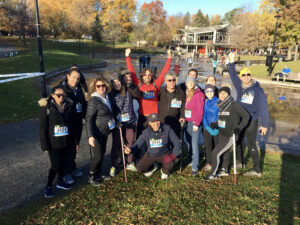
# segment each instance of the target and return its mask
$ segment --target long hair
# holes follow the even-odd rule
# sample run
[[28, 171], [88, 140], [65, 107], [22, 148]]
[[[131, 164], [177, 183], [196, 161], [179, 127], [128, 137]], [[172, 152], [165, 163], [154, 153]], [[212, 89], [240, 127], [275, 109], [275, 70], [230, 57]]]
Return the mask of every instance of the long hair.
[[187, 101], [188, 103], [192, 98], [195, 92], [195, 82], [194, 84], [194, 88], [190, 89], [186, 89], [186, 93]]
[[143, 77], [146, 72], [147, 71], [148, 71], [152, 74], [150, 83], [153, 83], [154, 79], [154, 75], [153, 75], [151, 70], [149, 68], [146, 68], [142, 69], [142, 70], [140, 74], [140, 80], [143, 84], [144, 82], [143, 81]]
[[105, 78], [101, 77], [98, 77], [96, 78], [90, 83], [89, 88], [90, 92], [89, 90], [89, 97], [90, 97], [92, 93], [96, 92], [96, 83], [100, 81], [104, 83], [106, 86], [106, 90], [107, 88], [106, 92], [108, 92], [112, 89], [111, 88], [108, 82]]

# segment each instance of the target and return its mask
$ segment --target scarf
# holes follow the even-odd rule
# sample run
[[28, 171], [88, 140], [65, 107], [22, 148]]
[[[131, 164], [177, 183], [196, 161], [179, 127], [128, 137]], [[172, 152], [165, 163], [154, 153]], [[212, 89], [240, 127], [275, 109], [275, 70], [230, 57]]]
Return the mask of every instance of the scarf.
[[225, 111], [231, 104], [233, 101], [234, 103], [234, 100], [232, 96], [230, 95], [226, 97], [227, 98], [222, 101], [219, 101], [217, 104], [218, 107], [221, 112]]

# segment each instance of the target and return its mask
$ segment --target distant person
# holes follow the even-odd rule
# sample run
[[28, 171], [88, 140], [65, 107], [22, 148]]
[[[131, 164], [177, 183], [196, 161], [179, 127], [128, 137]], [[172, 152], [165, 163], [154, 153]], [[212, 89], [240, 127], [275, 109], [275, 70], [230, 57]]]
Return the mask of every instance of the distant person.
[[141, 72], [143, 63], [142, 60], [143, 60], [141, 55], [139, 58], [139, 72]]
[[175, 62], [177, 63], [173, 66], [173, 71], [175, 74], [177, 79], [178, 79], [181, 69], [181, 65], [180, 67], [179, 62]]
[[148, 68], [150, 68], [151, 59], [152, 58], [148, 55], [146, 59], [147, 67]]
[[211, 60], [213, 69], [213, 73], [215, 76], [216, 72], [216, 69], [219, 62], [219, 60], [217, 60], [216, 56], [215, 58]]
[[190, 57], [188, 60], [188, 66], [191, 67], [192, 67], [193, 63], [193, 59]]
[[[288, 67], [286, 64], [282, 71], [283, 77], [283, 81], [285, 82], [287, 76], [291, 73], [291, 69], [289, 68]], [[278, 78], [277, 81], [279, 80]]]
[[147, 60], [144, 54], [142, 57], [142, 68], [145, 69], [146, 67]]

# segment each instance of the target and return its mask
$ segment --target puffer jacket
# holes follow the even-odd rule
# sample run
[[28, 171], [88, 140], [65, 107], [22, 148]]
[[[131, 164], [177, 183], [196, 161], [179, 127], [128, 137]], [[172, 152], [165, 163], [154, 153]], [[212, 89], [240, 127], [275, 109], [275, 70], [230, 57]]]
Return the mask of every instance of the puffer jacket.
[[76, 140], [78, 136], [77, 132], [76, 123], [74, 123], [75, 117], [76, 119], [75, 106], [72, 100], [66, 99], [64, 107], [64, 112], [60, 113], [57, 107], [53, 98], [49, 97], [48, 99], [44, 98], [39, 101], [39, 105], [41, 106], [40, 122], [40, 126], [39, 130], [41, 147], [43, 151], [47, 150], [51, 151], [51, 149], [56, 148], [65, 148], [71, 145], [78, 144], [78, 140]]
[[215, 95], [211, 100], [207, 98], [205, 101], [204, 109], [203, 122], [203, 127], [210, 126], [210, 124], [216, 122], [218, 119], [218, 115], [219, 109], [217, 105], [218, 101], [218, 99]]
[[[86, 126], [87, 136], [89, 137], [100, 138], [101, 136], [110, 134], [112, 129], [109, 128], [109, 123], [116, 123], [113, 110], [110, 109], [101, 99], [101, 98], [92, 94], [92, 96], [89, 101], [88, 104], [86, 116]], [[109, 95], [107, 95], [107, 97], [111, 105], [111, 99]]]

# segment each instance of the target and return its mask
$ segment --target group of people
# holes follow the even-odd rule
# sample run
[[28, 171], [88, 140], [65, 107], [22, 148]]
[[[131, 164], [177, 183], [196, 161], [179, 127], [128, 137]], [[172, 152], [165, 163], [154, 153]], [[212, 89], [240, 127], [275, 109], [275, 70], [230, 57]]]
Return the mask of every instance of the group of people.
[[[126, 170], [137, 171], [150, 177], [161, 164], [161, 179], [168, 179], [178, 157], [182, 154], [181, 143], [186, 143], [188, 148], [190, 171], [191, 176], [197, 176], [201, 157], [205, 156], [206, 164], [202, 169], [207, 172], [206, 181], [229, 175], [230, 149], [235, 138], [240, 147], [238, 156], [239, 166], [244, 166], [243, 153], [246, 139], [249, 153], [251, 152], [253, 160], [253, 168], [243, 175], [260, 177], [259, 155], [256, 145], [256, 139], [258, 124], [258, 118], [261, 118], [260, 135], [266, 134], [269, 121], [269, 115], [265, 93], [258, 82], [254, 81], [250, 70], [246, 67], [237, 75], [234, 62], [234, 53], [229, 55], [230, 61], [229, 70], [231, 79], [237, 91], [237, 98], [235, 102], [232, 96], [230, 87], [223, 85], [218, 89], [216, 85], [216, 77], [212, 75], [207, 77], [204, 89], [196, 84], [198, 72], [193, 68], [189, 70], [185, 82], [180, 84], [176, 83], [176, 74], [170, 71], [172, 56], [171, 50], [168, 50], [168, 58], [163, 68], [155, 80], [150, 68], [143, 69], [138, 77], [131, 62], [131, 50], [126, 48], [125, 55], [126, 64], [128, 70], [121, 73], [115, 72], [110, 76], [110, 83], [102, 77], [95, 78], [89, 85], [89, 95], [83, 88], [85, 82], [76, 66], [71, 68], [66, 80], [52, 89], [52, 93], [49, 98], [40, 100], [41, 109], [40, 128], [41, 145], [43, 150], [49, 154], [51, 163], [45, 194], [46, 199], [53, 196], [52, 182], [58, 173], [57, 188], [68, 190], [74, 181], [73, 177], [82, 175], [75, 165], [76, 152], [79, 148], [83, 119], [85, 120], [88, 142], [91, 148], [92, 158], [87, 181], [94, 186], [99, 186], [102, 180], [106, 180], [116, 176], [122, 152], [126, 154]], [[112, 134], [111, 160], [110, 175], [104, 174], [101, 169], [107, 145], [107, 139]], [[205, 152], [200, 152], [199, 139], [202, 134], [204, 138]], [[136, 116], [134, 109], [134, 98], [139, 102], [138, 116]]]

